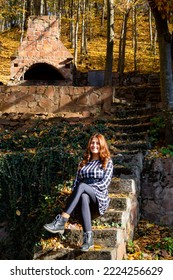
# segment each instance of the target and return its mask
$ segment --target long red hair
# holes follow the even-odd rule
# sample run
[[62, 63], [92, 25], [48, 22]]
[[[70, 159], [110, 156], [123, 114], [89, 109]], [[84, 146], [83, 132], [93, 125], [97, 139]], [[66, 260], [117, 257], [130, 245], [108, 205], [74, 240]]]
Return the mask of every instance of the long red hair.
[[110, 157], [110, 151], [109, 151], [107, 143], [104, 136], [102, 134], [98, 133], [92, 135], [89, 140], [88, 143], [86, 150], [86, 152], [84, 154], [83, 159], [80, 164], [79, 167], [79, 169], [83, 167], [85, 165], [91, 160], [92, 156], [92, 154], [90, 150], [90, 146], [93, 139], [93, 138], [97, 138], [99, 142], [100, 146], [100, 148], [99, 157], [102, 164], [103, 169], [106, 169], [107, 163]]

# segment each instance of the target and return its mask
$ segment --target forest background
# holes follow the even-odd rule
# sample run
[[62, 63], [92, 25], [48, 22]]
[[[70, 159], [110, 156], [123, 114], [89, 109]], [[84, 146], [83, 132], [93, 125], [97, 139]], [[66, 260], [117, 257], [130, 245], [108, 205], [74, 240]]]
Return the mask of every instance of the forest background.
[[[107, 39], [107, 0], [90, 1], [88, 0], [83, 1], [67, 0], [62, 1], [34, 0], [20, 1], [16, 0], [12, 1], [0, 0], [0, 82], [7, 84], [10, 77], [10, 57], [16, 52], [19, 45], [25, 34], [28, 16], [33, 15], [55, 15], [59, 18], [61, 39], [62, 41], [75, 57], [75, 63], [78, 70], [84, 72], [91, 70], [105, 70]], [[159, 72], [159, 54], [155, 21], [147, 1], [143, 0], [133, 1], [119, 0], [114, 2], [115, 8], [114, 37], [112, 67], [112, 71], [117, 72], [131, 72], [146, 73]]]

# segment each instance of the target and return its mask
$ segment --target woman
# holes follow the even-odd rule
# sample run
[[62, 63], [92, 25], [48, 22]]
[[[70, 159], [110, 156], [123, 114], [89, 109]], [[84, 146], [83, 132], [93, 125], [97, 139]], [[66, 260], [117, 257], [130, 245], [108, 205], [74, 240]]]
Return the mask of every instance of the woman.
[[68, 220], [73, 211], [80, 201], [83, 232], [83, 244], [81, 247], [81, 251], [87, 251], [94, 246], [93, 244], [92, 219], [92, 215], [98, 212], [101, 215], [103, 215], [109, 206], [108, 187], [111, 181], [113, 173], [113, 163], [110, 157], [110, 153], [105, 139], [103, 135], [98, 133], [93, 135], [89, 140], [86, 151], [82, 160], [79, 165], [77, 173], [76, 178], [73, 185], [73, 190], [66, 207], [62, 213], [56, 216], [55, 220], [51, 223], [44, 225], [44, 228], [48, 231], [52, 233], [63, 233], [65, 224]]

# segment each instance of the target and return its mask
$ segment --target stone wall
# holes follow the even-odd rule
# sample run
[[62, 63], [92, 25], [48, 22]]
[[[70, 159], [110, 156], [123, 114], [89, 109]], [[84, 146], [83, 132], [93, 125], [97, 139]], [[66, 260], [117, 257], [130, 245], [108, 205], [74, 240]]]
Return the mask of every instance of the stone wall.
[[84, 113], [88, 112], [91, 113], [95, 113], [103, 111], [109, 111], [111, 107], [112, 97], [112, 87], [90, 87], [56, 86], [0, 86], [0, 110], [1, 114], [6, 113], [23, 113], [38, 114], [51, 113], [56, 114], [67, 111], [72, 112]]
[[167, 225], [173, 225], [173, 158], [158, 158], [151, 160], [146, 160], [144, 165], [142, 182], [141, 183], [141, 204], [142, 218], [146, 219], [158, 224]]

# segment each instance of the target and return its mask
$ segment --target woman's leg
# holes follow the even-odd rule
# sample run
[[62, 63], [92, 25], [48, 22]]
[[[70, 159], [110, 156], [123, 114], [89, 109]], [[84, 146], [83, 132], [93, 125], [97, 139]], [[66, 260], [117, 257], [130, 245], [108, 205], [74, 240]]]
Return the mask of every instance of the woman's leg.
[[92, 216], [98, 216], [100, 215], [95, 215], [99, 213], [98, 210], [98, 205], [97, 200], [95, 201], [93, 201], [87, 193], [84, 193], [81, 195], [80, 202], [81, 215], [82, 221], [82, 225], [84, 232], [87, 232], [92, 230], [92, 226], [91, 222], [92, 220]]
[[87, 193], [83, 193], [81, 196], [80, 201], [80, 206], [82, 219], [83, 235], [83, 243], [80, 249], [83, 251], [88, 251], [89, 249], [94, 247], [93, 235], [92, 228], [92, 215], [98, 213], [98, 206], [97, 199], [95, 203], [95, 201], [93, 201]]
[[[89, 194], [88, 195], [93, 203], [96, 204], [97, 202], [97, 201], [94, 190], [88, 185], [84, 183], [82, 183], [77, 187], [76, 187], [70, 196], [69, 202], [61, 215], [57, 215], [57, 216], [52, 223], [46, 224], [44, 226], [45, 229], [50, 232], [55, 233], [59, 232], [63, 233], [64, 229], [64, 226], [71, 214], [77, 205], [83, 193]], [[88, 219], [87, 217], [86, 219]], [[90, 224], [90, 221], [89, 222]]]
[[87, 194], [92, 202], [92, 203], [96, 204], [97, 202], [97, 198], [96, 198], [94, 190], [88, 185], [84, 183], [80, 183], [78, 187], [75, 188], [71, 195], [69, 199], [69, 201], [65, 209], [64, 208], [64, 213], [71, 215], [71, 214], [77, 205], [81, 198], [82, 194]]

